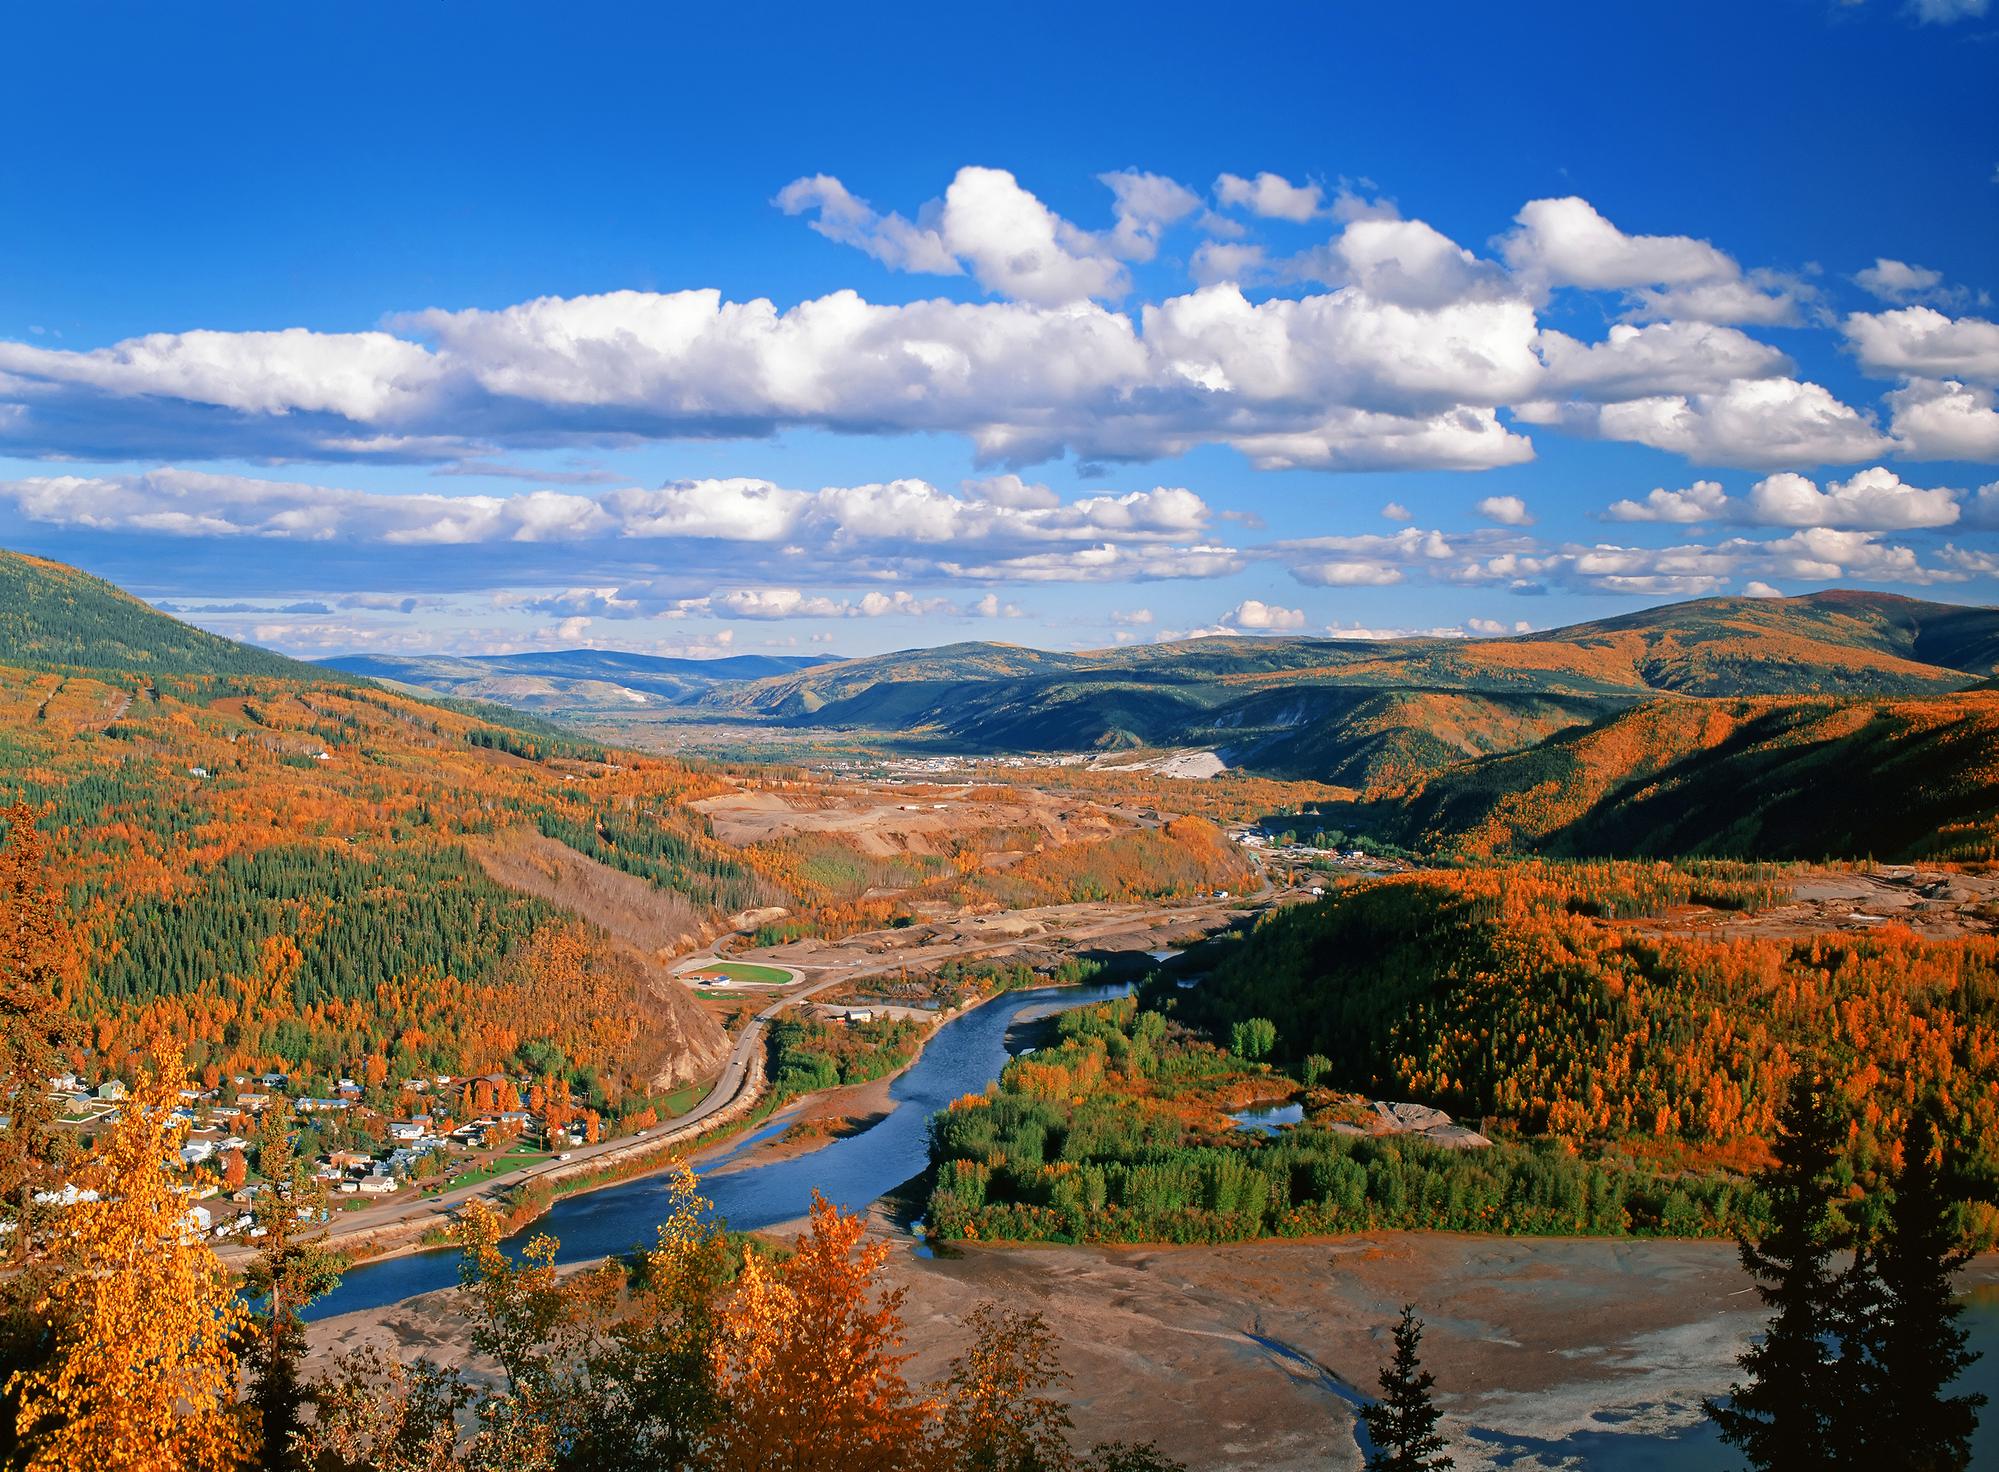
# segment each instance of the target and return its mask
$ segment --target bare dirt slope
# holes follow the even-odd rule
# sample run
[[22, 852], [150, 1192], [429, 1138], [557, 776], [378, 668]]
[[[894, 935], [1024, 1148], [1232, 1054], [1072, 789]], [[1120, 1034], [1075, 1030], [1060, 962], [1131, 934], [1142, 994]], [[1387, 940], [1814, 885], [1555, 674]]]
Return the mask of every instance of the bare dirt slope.
[[616, 947], [599, 964], [620, 967], [641, 999], [642, 1026], [638, 1042], [640, 1068], [658, 1089], [713, 1078], [729, 1054], [732, 1042], [719, 1020], [657, 960], [624, 947]]
[[690, 805], [708, 817], [719, 840], [737, 846], [811, 833], [837, 834], [854, 843], [861, 851], [881, 858], [902, 854], [949, 854], [970, 834], [1000, 830], [1033, 830], [1048, 844], [1095, 841], [1110, 837], [1121, 825], [1095, 805], [1012, 788], [1004, 798], [966, 795], [981, 789], [915, 788], [806, 794], [766, 790], [743, 790], [700, 800]]
[[505, 887], [537, 896], [585, 920], [604, 934], [607, 942], [593, 964], [610, 972], [640, 1000], [639, 1068], [660, 1088], [711, 1077], [728, 1054], [730, 1041], [715, 1017], [667, 970], [667, 957], [708, 936], [697, 911], [684, 897], [603, 864], [533, 830], [512, 830], [469, 845], [487, 875]]
[[514, 829], [471, 843], [471, 852], [490, 878], [507, 888], [533, 895], [581, 917], [643, 953], [660, 956], [703, 938], [701, 916], [685, 896], [657, 888], [641, 878], [607, 866], [533, 829]]

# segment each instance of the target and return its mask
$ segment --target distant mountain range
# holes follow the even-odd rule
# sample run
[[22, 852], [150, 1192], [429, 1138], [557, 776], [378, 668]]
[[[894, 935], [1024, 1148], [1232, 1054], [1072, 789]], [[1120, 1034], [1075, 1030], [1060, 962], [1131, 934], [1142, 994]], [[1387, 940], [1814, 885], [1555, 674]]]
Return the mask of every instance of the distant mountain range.
[[[853, 726], [926, 735], [965, 751], [998, 753], [1201, 746], [1250, 771], [1323, 780], [1358, 789], [1352, 822], [1421, 850], [1467, 853], [1989, 856], [1999, 834], [1999, 612], [1855, 591], [1774, 600], [1703, 599], [1515, 639], [1379, 641], [1227, 637], [1070, 654], [975, 642], [845, 661], [746, 655], [704, 662], [589, 650], [474, 658], [353, 656], [312, 666], [194, 629], [83, 572], [44, 560], [0, 552], [0, 664], [61, 675], [243, 677], [314, 682], [378, 679], [487, 706], [459, 709], [490, 720], [493, 704], [563, 716], [650, 707], [807, 726]], [[557, 727], [517, 715], [508, 718], [559, 742]]]
[[475, 699], [537, 712], [609, 713], [684, 704], [718, 686], [791, 675], [829, 662], [828, 657], [730, 656], [712, 659], [666, 658], [626, 652], [577, 649], [562, 651], [485, 656], [434, 656], [344, 655], [316, 661], [323, 666], [463, 699]]
[[1145, 746], [1214, 746], [1232, 766], [1369, 787], [1402, 782], [1470, 757], [1513, 751], [1656, 699], [1810, 695], [1912, 696], [1960, 690], [1992, 677], [1999, 662], [1999, 612], [1862, 592], [1830, 592], [1792, 599], [1706, 599], [1517, 638], [1373, 641], [1233, 636], [1066, 655], [992, 644], [962, 644], [841, 662], [742, 684], [718, 684], [698, 698], [701, 707], [808, 725], [842, 725], [930, 733], [972, 751], [1067, 751]]
[[1379, 790], [1411, 785], [1470, 759], [1527, 751], [1561, 733], [1593, 727], [1656, 701], [1815, 696], [1898, 698], [1945, 694], [1991, 680], [1999, 666], [1999, 612], [1866, 592], [1835, 591], [1788, 599], [1706, 598], [1527, 636], [1480, 640], [1425, 638], [1379, 641], [1303, 638], [1221, 637], [1075, 653], [969, 642], [849, 660], [749, 656], [696, 661], [592, 650], [494, 656], [349, 656], [323, 662], [350, 673], [536, 712], [584, 717], [667, 709], [809, 727], [851, 727], [921, 736], [969, 754], [1206, 747], [1247, 771]]

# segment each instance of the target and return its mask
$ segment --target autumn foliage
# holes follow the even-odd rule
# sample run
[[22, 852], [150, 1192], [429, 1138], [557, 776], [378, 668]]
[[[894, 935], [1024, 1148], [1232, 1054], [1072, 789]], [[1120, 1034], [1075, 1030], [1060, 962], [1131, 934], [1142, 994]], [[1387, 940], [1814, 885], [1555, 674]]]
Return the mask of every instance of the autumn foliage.
[[64, 1206], [49, 1254], [60, 1273], [35, 1306], [53, 1340], [47, 1361], [16, 1376], [17, 1430], [29, 1472], [203, 1472], [235, 1466], [247, 1458], [259, 1442], [255, 1416], [239, 1402], [234, 1338], [245, 1315], [233, 1285], [188, 1219], [188, 1203], [163, 1161], [176, 1159], [186, 1131], [172, 1119], [177, 1079], [163, 1073], [136, 1091], [102, 1149], [78, 1169], [74, 1199]]
[[494, 1218], [472, 1212], [457, 1227], [466, 1291], [475, 1313], [473, 1344], [489, 1373], [477, 1378], [421, 1361], [399, 1365], [367, 1351], [348, 1356], [317, 1389], [320, 1417], [300, 1438], [300, 1450], [318, 1467], [406, 1472], [656, 1467], [682, 1472], [899, 1472], [899, 1468], [949, 1472], [1169, 1472], [1177, 1465], [1144, 1446], [1109, 1446], [1083, 1456], [1069, 1448], [1067, 1410], [1054, 1394], [1064, 1381], [1045, 1325], [1038, 1317], [983, 1304], [969, 1319], [972, 1341], [943, 1382], [924, 1388], [906, 1377], [901, 1292], [883, 1283], [888, 1243], [867, 1238], [864, 1220], [815, 1197], [808, 1226], [785, 1252], [728, 1239], [684, 1167], [671, 1184], [671, 1207], [654, 1246], [627, 1268], [614, 1262], [569, 1275], [556, 1270], [557, 1243], [539, 1235], [516, 1257], [504, 1250]]

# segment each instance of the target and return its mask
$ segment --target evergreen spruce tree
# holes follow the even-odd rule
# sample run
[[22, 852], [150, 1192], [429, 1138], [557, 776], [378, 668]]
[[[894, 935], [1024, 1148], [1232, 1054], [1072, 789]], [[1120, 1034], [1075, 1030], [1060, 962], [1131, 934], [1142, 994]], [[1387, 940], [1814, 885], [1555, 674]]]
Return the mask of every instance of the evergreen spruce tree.
[[254, 1221], [263, 1232], [256, 1256], [246, 1271], [245, 1282], [256, 1306], [249, 1316], [242, 1353], [249, 1380], [249, 1401], [257, 1410], [263, 1445], [261, 1464], [269, 1472], [284, 1472], [305, 1465], [293, 1446], [305, 1394], [300, 1373], [307, 1346], [302, 1310], [337, 1285], [342, 1259], [325, 1245], [326, 1192], [307, 1161], [300, 1158], [286, 1120], [273, 1110], [259, 1135], [259, 1170], [268, 1180], [251, 1208]]
[[1394, 1333], [1394, 1356], [1379, 1378], [1383, 1396], [1362, 1409], [1361, 1417], [1373, 1446], [1367, 1464], [1368, 1472], [1446, 1472], [1456, 1464], [1444, 1451], [1447, 1443], [1435, 1430], [1441, 1414], [1430, 1397], [1435, 1377], [1420, 1367], [1419, 1349], [1423, 1326], [1410, 1305], [1405, 1305]]
[[1838, 1157], [1837, 1130], [1820, 1081], [1799, 1076], [1780, 1115], [1775, 1164], [1759, 1178], [1771, 1212], [1771, 1227], [1757, 1243], [1742, 1239], [1739, 1253], [1772, 1317], [1764, 1337], [1737, 1360], [1748, 1379], [1732, 1386], [1726, 1399], [1710, 1399], [1705, 1406], [1725, 1442], [1743, 1452], [1756, 1472], [1819, 1472], [1839, 1465], [1852, 1446], [1842, 1435], [1851, 1399], [1846, 1393], [1851, 1371], [1838, 1346], [1843, 1314], [1854, 1302], [1854, 1283], [1831, 1268], [1838, 1227], [1832, 1204], [1831, 1173]]
[[1913, 1118], [1902, 1142], [1903, 1162], [1893, 1184], [1893, 1199], [1881, 1237], [1861, 1256], [1857, 1336], [1865, 1354], [1863, 1415], [1857, 1418], [1863, 1450], [1857, 1461], [1869, 1467], [1900, 1472], [1957, 1472], [1970, 1466], [1970, 1444], [1985, 1397], [1980, 1394], [1949, 1395], [1949, 1387], [1978, 1356], [1968, 1350], [1951, 1276], [1972, 1256], [1958, 1229], [1944, 1136], [1933, 1113], [1924, 1110]]

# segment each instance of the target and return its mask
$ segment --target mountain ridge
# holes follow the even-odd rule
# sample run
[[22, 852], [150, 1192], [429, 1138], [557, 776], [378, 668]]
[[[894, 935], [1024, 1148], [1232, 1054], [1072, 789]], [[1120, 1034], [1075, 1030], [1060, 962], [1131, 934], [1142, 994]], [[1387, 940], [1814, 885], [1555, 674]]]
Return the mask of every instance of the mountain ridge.
[[310, 664], [199, 629], [157, 609], [107, 581], [60, 562], [0, 548], [0, 661], [18, 668], [136, 673], [265, 675], [295, 678], [325, 677]]
[[1476, 640], [1427, 637], [1379, 641], [1235, 635], [1070, 653], [974, 643], [896, 652], [710, 689], [696, 707], [810, 726], [850, 726], [926, 732], [971, 750], [1049, 751], [1197, 745], [1223, 747], [1229, 762], [1260, 772], [1370, 786], [1397, 782], [1461, 759], [1517, 749], [1648, 700], [1798, 695], [1909, 696], [1946, 693], [1990, 679], [1999, 663], [1999, 612], [1852, 590], [1794, 598], [1694, 600], [1528, 635]]
[[313, 665], [463, 699], [487, 700], [535, 711], [636, 709], [684, 703], [719, 684], [743, 682], [799, 672], [831, 661], [825, 656], [726, 655], [708, 659], [679, 658], [609, 650], [575, 649], [493, 655], [382, 655], [359, 653], [326, 657], [313, 661]]

